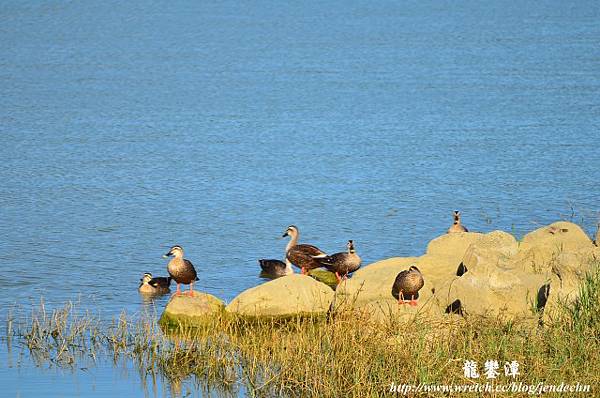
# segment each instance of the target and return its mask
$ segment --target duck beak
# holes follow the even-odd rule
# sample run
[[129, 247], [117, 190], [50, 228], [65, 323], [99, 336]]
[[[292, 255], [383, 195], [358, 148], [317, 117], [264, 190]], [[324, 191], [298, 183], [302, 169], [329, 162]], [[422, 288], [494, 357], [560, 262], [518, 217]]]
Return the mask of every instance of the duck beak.
[[170, 250], [169, 252], [163, 255], [162, 257], [165, 258], [169, 258], [172, 254]]
[[282, 236], [282, 237], [286, 237], [289, 236], [288, 232], [286, 231]]

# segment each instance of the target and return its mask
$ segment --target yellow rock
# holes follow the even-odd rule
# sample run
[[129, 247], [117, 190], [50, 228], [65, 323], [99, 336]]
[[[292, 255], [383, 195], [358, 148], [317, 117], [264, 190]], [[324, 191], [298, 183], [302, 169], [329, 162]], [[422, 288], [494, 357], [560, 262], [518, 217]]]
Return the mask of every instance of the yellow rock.
[[502, 231], [494, 231], [481, 236], [467, 250], [462, 260], [463, 267], [463, 272], [480, 267], [491, 266], [497, 266], [501, 263], [505, 263], [509, 261], [511, 257], [517, 253], [518, 248], [518, 244], [516, 240], [512, 235]]
[[221, 300], [214, 296], [209, 294], [195, 291], [192, 297], [185, 295], [173, 296], [168, 303], [161, 317], [160, 322], [162, 325], [169, 326], [186, 325], [184, 326], [202, 326], [210, 322], [216, 316], [220, 315], [224, 308], [224, 304]]
[[469, 246], [480, 238], [482, 233], [463, 232], [459, 233], [456, 233], [441, 235], [428, 243], [426, 254], [443, 257], [460, 262]]
[[249, 317], [284, 317], [323, 314], [329, 310], [334, 294], [331, 288], [308, 276], [295, 274], [276, 279], [247, 290], [238, 295], [226, 308], [226, 312]]

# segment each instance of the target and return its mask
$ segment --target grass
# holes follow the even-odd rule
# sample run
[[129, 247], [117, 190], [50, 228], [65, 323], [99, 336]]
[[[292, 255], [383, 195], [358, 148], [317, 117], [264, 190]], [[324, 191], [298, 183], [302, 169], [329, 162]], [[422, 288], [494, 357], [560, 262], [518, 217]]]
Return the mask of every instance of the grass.
[[[513, 381], [503, 374], [503, 362], [518, 361], [521, 375], [514, 380], [529, 384], [545, 383], [549, 384], [572, 383], [589, 384], [594, 392], [600, 385], [600, 269], [597, 265], [581, 286], [580, 298], [574, 303], [563, 308], [561, 317], [553, 324], [536, 327], [515, 322], [507, 323], [499, 320], [452, 317], [442, 324], [416, 322], [406, 325], [392, 319], [386, 324], [374, 324], [368, 319], [351, 312], [336, 313], [326, 318], [291, 319], [284, 322], [264, 321], [249, 322], [226, 316], [215, 318], [203, 329], [176, 328], [166, 335], [159, 329], [155, 318], [132, 320], [124, 314], [107, 325], [89, 314], [77, 315], [70, 304], [50, 312], [42, 305], [27, 318], [17, 321], [10, 315], [6, 327], [7, 341], [18, 341], [25, 345], [36, 360], [62, 366], [77, 366], [78, 361], [109, 354], [116, 361], [129, 357], [137, 366], [141, 375], [161, 375], [175, 385], [191, 378], [206, 388], [235, 396], [244, 385], [244, 393], [251, 396], [374, 397], [390, 394], [390, 384], [470, 384], [475, 382], [462, 376], [464, 360], [477, 361], [481, 374], [485, 360], [494, 359], [500, 363], [499, 384]], [[411, 396], [440, 396], [440, 393], [419, 393]], [[560, 396], [584, 396], [576, 393], [564, 393]], [[448, 393], [444, 396], [464, 396], [460, 393]], [[487, 396], [504, 396], [512, 394], [491, 394]]]

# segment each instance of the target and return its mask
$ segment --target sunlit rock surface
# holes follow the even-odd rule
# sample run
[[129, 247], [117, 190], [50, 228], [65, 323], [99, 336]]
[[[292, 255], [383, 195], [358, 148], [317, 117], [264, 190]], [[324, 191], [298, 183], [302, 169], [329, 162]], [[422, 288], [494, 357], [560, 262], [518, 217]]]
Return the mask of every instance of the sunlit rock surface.
[[238, 295], [226, 308], [227, 313], [251, 317], [283, 317], [299, 315], [315, 315], [324, 314], [329, 310], [334, 294], [333, 290], [328, 286], [308, 276], [295, 274], [276, 279], [247, 290]]
[[176, 326], [180, 325], [187, 326], [202, 326], [207, 324], [215, 317], [220, 315], [225, 307], [223, 302], [215, 296], [209, 294], [195, 291], [193, 297], [186, 295], [173, 296], [168, 303], [160, 319], [161, 324], [167, 326]]

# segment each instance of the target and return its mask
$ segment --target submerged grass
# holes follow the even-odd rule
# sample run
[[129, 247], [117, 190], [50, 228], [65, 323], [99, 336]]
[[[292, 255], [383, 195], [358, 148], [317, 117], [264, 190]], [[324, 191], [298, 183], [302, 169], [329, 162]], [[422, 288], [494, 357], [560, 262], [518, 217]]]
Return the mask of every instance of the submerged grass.
[[[27, 318], [18, 322], [9, 315], [6, 328], [7, 341], [18, 341], [25, 345], [36, 360], [71, 367], [84, 358], [95, 360], [98, 355], [112, 355], [113, 359], [129, 358], [136, 364], [142, 376], [159, 374], [175, 385], [191, 377], [204, 387], [233, 395], [241, 392], [253, 396], [373, 397], [396, 394], [389, 391], [392, 384], [471, 384], [476, 382], [463, 376], [464, 360], [476, 361], [482, 374], [484, 361], [497, 360], [500, 366], [497, 384], [505, 384], [514, 381], [530, 385], [541, 383], [558, 385], [562, 383], [591, 385], [592, 395], [600, 383], [600, 269], [597, 265], [582, 285], [579, 300], [563, 309], [562, 316], [552, 324], [541, 326], [486, 319], [463, 319], [452, 314], [445, 323], [414, 322], [407, 325], [391, 320], [386, 324], [373, 324], [369, 319], [351, 312], [338, 313], [328, 318], [298, 318], [282, 322], [261, 320], [250, 322], [224, 316], [213, 319], [212, 323], [201, 329], [179, 328], [166, 334], [159, 329], [155, 318], [142, 318], [134, 321], [124, 314], [107, 325], [89, 314], [78, 315], [71, 305], [48, 312], [43, 304]], [[504, 375], [503, 364], [518, 361], [520, 375], [513, 379]], [[461, 396], [461, 393], [422, 392], [411, 396]], [[579, 393], [563, 393], [562, 396], [583, 396]], [[488, 382], [483, 374], [477, 382]], [[488, 394], [488, 396], [502, 396], [511, 394]]]

